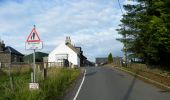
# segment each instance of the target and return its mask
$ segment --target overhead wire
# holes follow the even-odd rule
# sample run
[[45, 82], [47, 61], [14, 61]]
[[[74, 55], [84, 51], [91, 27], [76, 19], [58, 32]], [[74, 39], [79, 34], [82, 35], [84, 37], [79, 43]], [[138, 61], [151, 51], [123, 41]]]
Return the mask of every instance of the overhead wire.
[[[125, 60], [125, 65], [127, 68], [127, 54], [126, 47], [127, 49], [126, 45], [127, 47], [126, 42], [126, 33], [124, 36], [125, 42], [124, 46], [125, 52], [124, 50]], [[124, 15], [123, 9], [122, 9], [121, 5], [120, 0], [118, 0], [118, 3], [121, 10], [122, 15]], [[125, 30], [125, 26], [123, 25], [124, 30]]]
[[124, 14], [123, 11], [122, 7], [121, 6], [120, 0], [118, 0], [118, 3], [121, 10], [122, 16]]

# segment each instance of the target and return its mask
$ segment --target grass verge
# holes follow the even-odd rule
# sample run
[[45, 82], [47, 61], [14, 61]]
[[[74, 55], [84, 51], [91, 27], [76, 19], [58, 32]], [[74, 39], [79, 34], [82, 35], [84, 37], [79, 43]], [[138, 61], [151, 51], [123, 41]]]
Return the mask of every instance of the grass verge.
[[38, 82], [40, 86], [40, 89], [38, 90], [29, 90], [29, 84], [31, 80], [30, 79], [30, 74], [31, 70], [24, 71], [18, 72], [14, 72], [10, 74], [13, 76], [13, 87], [15, 88], [11, 89], [11, 88], [8, 74], [3, 70], [0, 71], [0, 100], [57, 100], [61, 99], [61, 98], [65, 92], [71, 85], [74, 81], [80, 74], [80, 70], [78, 69], [59, 68], [49, 68], [47, 72], [47, 76], [45, 80], [39, 79]]

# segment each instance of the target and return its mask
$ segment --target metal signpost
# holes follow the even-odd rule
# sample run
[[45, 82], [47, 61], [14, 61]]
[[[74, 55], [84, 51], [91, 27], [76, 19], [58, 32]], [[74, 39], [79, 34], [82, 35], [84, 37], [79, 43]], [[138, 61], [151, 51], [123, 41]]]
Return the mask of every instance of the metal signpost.
[[33, 50], [33, 75], [30, 77], [33, 79], [32, 83], [29, 84], [30, 89], [38, 89], [39, 88], [39, 84], [37, 83], [36, 82], [36, 77], [35, 72], [36, 74], [35, 67], [36, 67], [35, 64], [35, 50], [40, 49], [44, 48], [43, 47], [43, 44], [39, 37], [37, 31], [36, 33], [35, 24], [34, 27], [29, 35], [25, 44], [26, 51], [27, 50]]

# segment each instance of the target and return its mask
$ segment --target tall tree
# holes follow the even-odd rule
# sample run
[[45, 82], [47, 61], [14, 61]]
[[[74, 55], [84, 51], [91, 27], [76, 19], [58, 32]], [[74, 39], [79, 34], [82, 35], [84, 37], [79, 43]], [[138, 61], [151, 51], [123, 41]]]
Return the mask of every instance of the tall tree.
[[145, 63], [150, 64], [169, 65], [170, 63], [169, 56], [170, 58], [170, 23], [170, 0], [134, 0], [138, 3], [134, 5], [124, 5], [124, 9], [126, 10], [126, 14], [124, 14], [122, 19], [121, 20], [122, 24], [120, 25], [120, 29], [116, 29], [122, 36], [126, 36], [126, 38], [119, 39], [119, 41], [120, 41], [126, 45], [126, 49], [129, 53], [134, 55], [138, 58], [142, 58]]
[[108, 56], [108, 63], [113, 63], [113, 57], [111, 52]]

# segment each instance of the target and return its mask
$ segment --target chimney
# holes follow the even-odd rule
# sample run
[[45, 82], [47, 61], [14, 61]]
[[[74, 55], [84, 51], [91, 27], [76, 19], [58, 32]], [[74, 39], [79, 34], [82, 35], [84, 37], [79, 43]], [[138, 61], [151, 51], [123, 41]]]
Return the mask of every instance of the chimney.
[[0, 43], [0, 52], [3, 52], [5, 49], [5, 45], [3, 40], [1, 40]]
[[66, 45], [67, 43], [71, 44], [71, 40], [69, 36], [67, 36], [65, 41]]

